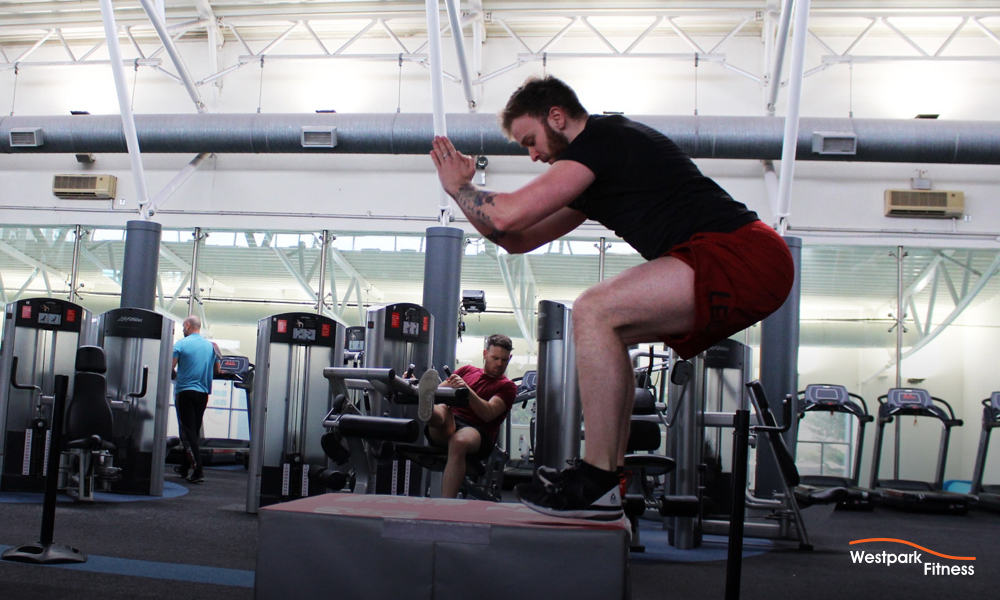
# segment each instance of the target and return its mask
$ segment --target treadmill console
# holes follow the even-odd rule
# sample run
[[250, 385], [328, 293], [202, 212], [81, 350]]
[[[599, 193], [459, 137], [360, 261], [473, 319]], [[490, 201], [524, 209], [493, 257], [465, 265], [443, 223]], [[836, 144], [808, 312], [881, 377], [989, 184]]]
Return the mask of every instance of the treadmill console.
[[808, 403], [831, 406], [839, 406], [849, 403], [849, 394], [845, 386], [837, 385], [831, 385], [809, 384], [804, 391], [804, 398]]
[[920, 408], [929, 409], [934, 407], [933, 401], [928, 391], [922, 389], [900, 388], [893, 388], [888, 391], [887, 398], [887, 403], [890, 407], [897, 408]]

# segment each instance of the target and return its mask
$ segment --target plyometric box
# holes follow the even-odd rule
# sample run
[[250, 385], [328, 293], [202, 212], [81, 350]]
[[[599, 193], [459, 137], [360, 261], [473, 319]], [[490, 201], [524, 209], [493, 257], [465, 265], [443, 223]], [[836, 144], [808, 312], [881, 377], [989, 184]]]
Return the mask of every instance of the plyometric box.
[[561, 598], [613, 600], [628, 597], [628, 524], [624, 519], [608, 523], [547, 517], [518, 504], [460, 500], [371, 495], [327, 494], [263, 508], [259, 515], [259, 537], [255, 600], [363, 599], [368, 600], [551, 600]]

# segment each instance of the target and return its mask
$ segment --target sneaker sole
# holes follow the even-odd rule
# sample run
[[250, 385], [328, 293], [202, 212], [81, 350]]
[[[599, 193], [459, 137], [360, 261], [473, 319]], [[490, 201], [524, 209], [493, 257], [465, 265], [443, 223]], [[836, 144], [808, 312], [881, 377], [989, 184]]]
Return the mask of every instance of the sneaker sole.
[[440, 384], [440, 379], [437, 371], [433, 369], [428, 369], [421, 377], [418, 383], [418, 419], [425, 423], [432, 418], [436, 391]]
[[520, 502], [529, 508], [541, 514], [561, 518], [572, 518], [597, 521], [614, 521], [624, 517], [624, 509], [618, 508], [593, 509], [595, 508], [572, 510], [573, 511], [557, 510], [535, 504], [528, 500], [522, 498], [515, 487], [515, 494]]

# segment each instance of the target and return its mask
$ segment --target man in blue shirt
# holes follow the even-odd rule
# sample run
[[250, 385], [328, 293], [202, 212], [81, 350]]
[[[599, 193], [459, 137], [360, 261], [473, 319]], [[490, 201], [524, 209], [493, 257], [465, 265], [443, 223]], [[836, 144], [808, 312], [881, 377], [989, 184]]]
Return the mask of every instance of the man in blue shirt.
[[191, 483], [203, 483], [204, 479], [199, 443], [203, 419], [212, 386], [213, 374], [220, 373], [220, 358], [215, 345], [200, 335], [201, 323], [197, 316], [189, 316], [182, 323], [184, 338], [175, 343], [173, 351], [173, 366], [176, 371], [175, 392], [175, 404], [179, 427], [179, 436], [185, 450], [181, 465], [174, 469], [176, 473]]

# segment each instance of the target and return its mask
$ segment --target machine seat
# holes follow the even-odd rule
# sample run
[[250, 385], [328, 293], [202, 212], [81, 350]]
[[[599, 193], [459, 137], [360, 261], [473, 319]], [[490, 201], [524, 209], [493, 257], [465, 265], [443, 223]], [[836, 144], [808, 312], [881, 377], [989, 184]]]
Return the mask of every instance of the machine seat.
[[629, 454], [625, 456], [625, 467], [628, 469], [645, 469], [649, 475], [662, 475], [673, 471], [676, 466], [676, 461], [672, 458], [664, 456], [652, 454]]
[[[406, 459], [411, 460], [424, 468], [434, 471], [443, 471], [447, 462], [448, 448], [429, 445], [396, 443], [394, 449], [396, 454]], [[485, 463], [471, 456], [466, 456], [466, 475], [474, 478], [483, 477], [486, 473]]]
[[103, 348], [95, 346], [81, 346], [77, 352], [74, 391], [66, 410], [66, 433], [69, 440], [67, 447], [96, 450], [114, 450], [115, 446], [110, 441], [114, 436], [114, 416], [107, 397], [106, 360]]

